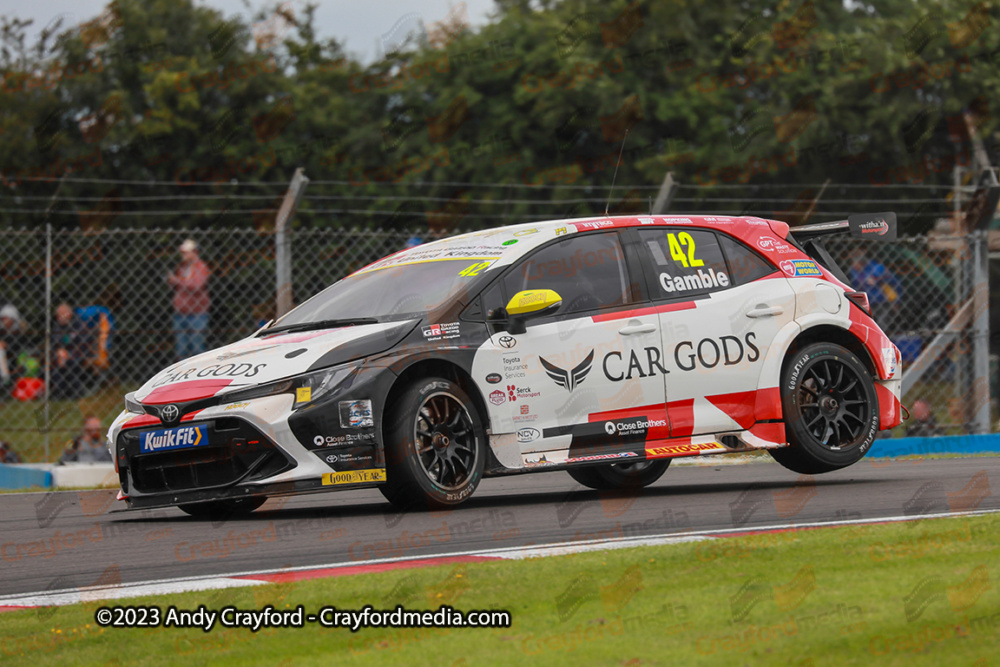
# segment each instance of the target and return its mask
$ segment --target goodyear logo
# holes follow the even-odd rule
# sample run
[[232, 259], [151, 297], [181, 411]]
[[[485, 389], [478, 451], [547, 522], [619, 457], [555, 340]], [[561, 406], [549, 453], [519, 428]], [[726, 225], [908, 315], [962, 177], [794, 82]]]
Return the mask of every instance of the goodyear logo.
[[385, 469], [371, 469], [367, 470], [358, 470], [327, 473], [322, 476], [322, 485], [328, 485], [348, 484], [361, 483], [382, 482], [386, 481], [386, 473]]
[[169, 429], [149, 431], [142, 433], [140, 437], [141, 453], [150, 453], [163, 450], [195, 447], [208, 442], [206, 424], [185, 426]]

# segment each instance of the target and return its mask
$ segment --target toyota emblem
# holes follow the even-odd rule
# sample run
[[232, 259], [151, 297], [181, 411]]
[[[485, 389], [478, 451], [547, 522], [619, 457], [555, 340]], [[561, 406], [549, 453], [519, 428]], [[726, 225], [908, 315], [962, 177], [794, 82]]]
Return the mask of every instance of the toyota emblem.
[[513, 336], [505, 335], [499, 338], [499, 343], [501, 347], [509, 349], [514, 347], [516, 344], [516, 340]]
[[160, 418], [165, 423], [173, 423], [177, 421], [179, 417], [179, 410], [177, 406], [173, 404], [170, 404], [160, 409]]

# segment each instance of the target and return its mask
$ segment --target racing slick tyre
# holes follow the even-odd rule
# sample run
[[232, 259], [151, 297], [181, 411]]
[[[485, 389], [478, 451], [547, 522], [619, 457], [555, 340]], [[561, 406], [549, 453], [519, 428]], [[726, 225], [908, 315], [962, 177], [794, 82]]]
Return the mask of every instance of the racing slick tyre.
[[789, 447], [768, 450], [773, 458], [786, 468], [801, 474], [817, 474], [844, 468], [860, 460], [871, 446], [879, 429], [879, 421], [877, 395], [871, 374], [857, 356], [842, 346], [830, 343], [816, 343], [794, 352], [786, 362], [781, 379], [781, 398]]
[[604, 465], [573, 468], [569, 468], [567, 472], [575, 481], [587, 487], [598, 490], [631, 490], [636, 491], [655, 482], [663, 475], [670, 463], [669, 459], [654, 461], [640, 461], [632, 463], [616, 463]]
[[183, 504], [177, 507], [191, 516], [217, 519], [250, 514], [264, 504], [268, 498], [262, 496], [253, 496], [255, 497], [238, 498], [215, 501]]
[[387, 482], [378, 488], [392, 504], [401, 509], [436, 509], [456, 506], [472, 495], [482, 478], [485, 462], [485, 434], [481, 418], [472, 400], [456, 383], [442, 378], [428, 377], [413, 383], [397, 399], [387, 413], [389, 417], [385, 429], [386, 468]]

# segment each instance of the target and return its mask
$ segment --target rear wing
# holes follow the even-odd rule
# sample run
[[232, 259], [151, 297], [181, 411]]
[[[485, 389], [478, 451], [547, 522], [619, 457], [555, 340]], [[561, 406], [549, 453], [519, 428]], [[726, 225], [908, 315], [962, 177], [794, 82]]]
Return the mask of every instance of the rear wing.
[[853, 237], [879, 241], [895, 241], [897, 237], [897, 220], [894, 212], [862, 214], [851, 215], [847, 220], [837, 221], [807, 225], [790, 228], [789, 232], [797, 241], [804, 242], [812, 238], [833, 234], [849, 233]]
[[795, 227], [789, 230], [789, 236], [807, 254], [825, 267], [842, 282], [849, 285], [850, 281], [844, 272], [838, 265], [823, 244], [823, 237], [838, 234], [849, 234], [854, 237], [878, 241], [895, 241], [897, 237], [897, 220], [894, 212], [852, 215], [846, 220], [835, 221]]

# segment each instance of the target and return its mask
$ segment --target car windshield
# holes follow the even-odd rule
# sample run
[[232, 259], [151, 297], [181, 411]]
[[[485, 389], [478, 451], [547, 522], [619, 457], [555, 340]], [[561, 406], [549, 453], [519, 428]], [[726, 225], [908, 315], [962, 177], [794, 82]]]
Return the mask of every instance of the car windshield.
[[376, 318], [380, 320], [398, 320], [422, 315], [449, 301], [468, 302], [467, 288], [496, 258], [481, 256], [441, 257], [430, 259], [413, 258], [408, 253], [394, 255], [343, 279], [306, 301], [275, 323], [274, 328], [328, 320], [352, 320], [364, 318]]

